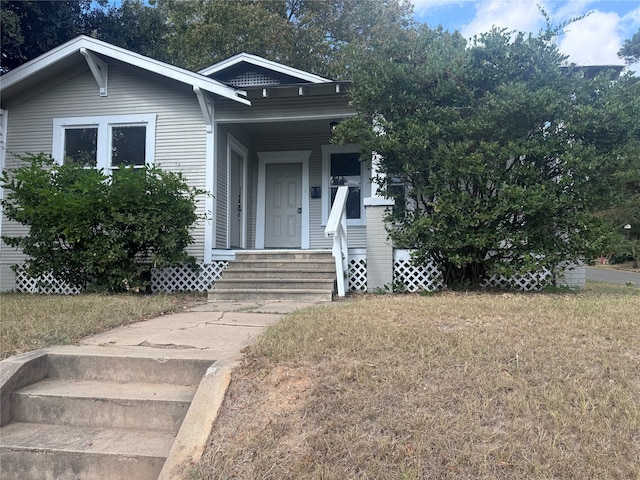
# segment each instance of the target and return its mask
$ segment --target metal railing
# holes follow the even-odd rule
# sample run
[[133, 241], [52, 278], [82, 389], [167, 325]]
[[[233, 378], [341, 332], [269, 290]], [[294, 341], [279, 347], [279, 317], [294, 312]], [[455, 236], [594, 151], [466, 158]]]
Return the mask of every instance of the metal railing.
[[349, 188], [348, 186], [342, 186], [338, 188], [330, 213], [325, 230], [325, 237], [333, 237], [333, 241], [332, 254], [335, 260], [337, 280], [338, 296], [345, 297], [345, 286], [348, 270], [348, 254], [347, 227], [346, 206]]

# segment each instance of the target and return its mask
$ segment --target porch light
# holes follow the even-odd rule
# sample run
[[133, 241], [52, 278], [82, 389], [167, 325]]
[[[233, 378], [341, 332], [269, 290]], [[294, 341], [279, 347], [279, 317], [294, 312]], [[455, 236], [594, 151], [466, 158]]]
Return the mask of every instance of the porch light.
[[333, 134], [335, 133], [335, 130], [338, 125], [338, 122], [334, 121], [333, 121], [329, 123], [330, 129], [330, 133]]

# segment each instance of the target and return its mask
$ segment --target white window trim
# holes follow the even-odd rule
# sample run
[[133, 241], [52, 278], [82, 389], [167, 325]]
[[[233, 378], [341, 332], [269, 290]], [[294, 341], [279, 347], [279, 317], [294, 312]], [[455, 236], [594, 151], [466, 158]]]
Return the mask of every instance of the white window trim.
[[[357, 144], [350, 144], [346, 145], [321, 145], [322, 155], [322, 226], [326, 226], [330, 211], [330, 163], [331, 155], [337, 153], [361, 153], [361, 146]], [[361, 192], [361, 215], [360, 219], [347, 219], [347, 225], [366, 225], [366, 218], [364, 206], [364, 199], [371, 195], [371, 180], [372, 174], [371, 169], [367, 169], [367, 163], [363, 161], [361, 164], [361, 177], [362, 181]]]
[[131, 126], [146, 126], [145, 165], [153, 165], [155, 160], [156, 114], [100, 116], [53, 118], [53, 142], [52, 149], [54, 161], [62, 165], [64, 161], [65, 131], [68, 128], [98, 128], [97, 138], [96, 168], [102, 169], [108, 174], [119, 168], [110, 165], [112, 137], [111, 132], [112, 127]]

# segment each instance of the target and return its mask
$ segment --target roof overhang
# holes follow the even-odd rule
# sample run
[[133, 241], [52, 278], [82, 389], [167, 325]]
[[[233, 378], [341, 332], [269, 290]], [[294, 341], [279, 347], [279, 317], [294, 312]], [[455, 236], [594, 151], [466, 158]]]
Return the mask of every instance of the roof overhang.
[[244, 90], [239, 90], [207, 77], [130, 51], [90, 37], [82, 35], [14, 69], [0, 77], [0, 90], [5, 98], [18, 94], [40, 83], [56, 77], [56, 75], [84, 60], [83, 52], [92, 52], [108, 59], [113, 59], [181, 83], [245, 104], [250, 105], [250, 101], [246, 99]]

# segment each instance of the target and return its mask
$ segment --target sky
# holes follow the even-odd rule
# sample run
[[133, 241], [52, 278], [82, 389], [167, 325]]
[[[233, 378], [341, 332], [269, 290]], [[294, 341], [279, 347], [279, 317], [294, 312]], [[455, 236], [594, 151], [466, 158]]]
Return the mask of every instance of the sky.
[[[568, 25], [565, 29], [565, 33], [558, 38], [558, 44], [561, 51], [570, 57], [567, 61], [580, 65], [619, 65], [625, 63], [616, 55], [624, 42], [640, 29], [640, 0], [435, 0], [413, 0], [416, 21], [424, 22], [434, 28], [440, 25], [445, 29], [451, 31], [457, 30], [467, 38], [471, 38], [476, 34], [490, 30], [492, 26], [505, 27], [511, 30], [538, 33], [545, 25], [545, 21], [537, 6], [541, 5], [550, 17], [555, 26], [573, 18], [585, 15], [585, 17]], [[630, 67], [637, 75], [640, 70], [640, 62]]]

